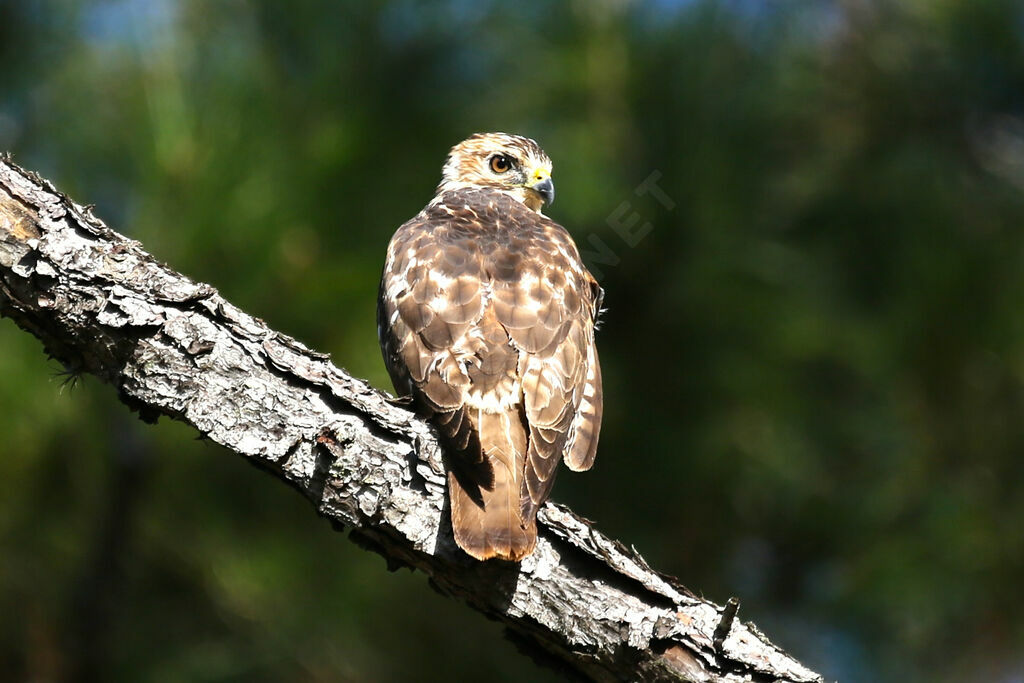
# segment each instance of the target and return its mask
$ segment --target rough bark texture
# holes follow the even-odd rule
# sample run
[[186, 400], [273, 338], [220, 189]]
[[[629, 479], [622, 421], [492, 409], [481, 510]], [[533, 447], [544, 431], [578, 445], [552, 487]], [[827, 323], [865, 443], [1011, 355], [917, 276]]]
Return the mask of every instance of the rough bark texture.
[[440, 453], [430, 426], [383, 394], [334, 366], [328, 358], [271, 329], [224, 300], [213, 287], [192, 281], [152, 258], [138, 243], [117, 234], [46, 181], [0, 157], [0, 312], [40, 339], [48, 352], [74, 372], [90, 372], [116, 387], [122, 400], [149, 421], [162, 414], [190, 424], [205, 436], [263, 466], [304, 493], [324, 518], [351, 528], [354, 539], [384, 556], [391, 566], [409, 566], [424, 572], [436, 588], [505, 623], [512, 637], [537, 658], [595, 680], [764, 681], [818, 681], [822, 679], [768, 641], [753, 625], [734, 619], [738, 602], [721, 607], [695, 596], [671, 578], [652, 570], [636, 551], [606, 537], [562, 505], [548, 503], [540, 513], [541, 535], [535, 553], [519, 564], [474, 561], [459, 551], [451, 538]]

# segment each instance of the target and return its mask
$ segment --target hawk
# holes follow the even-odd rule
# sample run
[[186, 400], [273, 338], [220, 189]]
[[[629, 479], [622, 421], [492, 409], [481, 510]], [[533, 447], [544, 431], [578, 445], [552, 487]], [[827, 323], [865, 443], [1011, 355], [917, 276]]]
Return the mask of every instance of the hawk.
[[540, 211], [554, 199], [550, 159], [533, 139], [501, 133], [475, 134], [449, 151], [435, 196], [424, 209], [395, 232], [389, 246], [379, 291], [378, 331], [385, 363], [398, 395], [411, 396], [417, 408], [436, 425], [444, 445], [454, 539], [465, 552], [480, 560], [496, 558], [518, 562], [536, 547], [536, 513], [549, 495], [559, 459], [576, 472], [589, 469], [594, 462], [602, 413], [601, 373], [593, 336], [604, 292], [582, 262], [577, 248], [567, 231]]

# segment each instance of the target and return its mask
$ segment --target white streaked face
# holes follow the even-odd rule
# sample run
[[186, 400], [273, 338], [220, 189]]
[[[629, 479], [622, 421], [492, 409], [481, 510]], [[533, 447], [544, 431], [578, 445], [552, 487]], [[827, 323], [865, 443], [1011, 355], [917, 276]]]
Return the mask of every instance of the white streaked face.
[[443, 167], [442, 181], [438, 188], [438, 194], [447, 191], [469, 188], [490, 188], [503, 192], [537, 212], [546, 204], [550, 204], [554, 197], [554, 187], [551, 179], [552, 165], [550, 160], [537, 143], [528, 138], [501, 133], [476, 134], [452, 148]]

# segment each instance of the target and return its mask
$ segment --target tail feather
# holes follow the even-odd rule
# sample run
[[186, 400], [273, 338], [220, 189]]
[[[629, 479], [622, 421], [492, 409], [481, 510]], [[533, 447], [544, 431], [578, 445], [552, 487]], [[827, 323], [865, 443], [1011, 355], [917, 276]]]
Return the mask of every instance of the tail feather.
[[461, 478], [450, 470], [448, 478], [454, 534], [458, 545], [470, 555], [480, 560], [495, 558], [516, 561], [530, 554], [535, 547], [537, 534], [535, 514], [525, 519], [522, 502], [527, 444], [525, 430], [516, 410], [499, 413], [476, 412], [470, 416], [475, 423], [485, 461], [491, 465], [492, 486]]

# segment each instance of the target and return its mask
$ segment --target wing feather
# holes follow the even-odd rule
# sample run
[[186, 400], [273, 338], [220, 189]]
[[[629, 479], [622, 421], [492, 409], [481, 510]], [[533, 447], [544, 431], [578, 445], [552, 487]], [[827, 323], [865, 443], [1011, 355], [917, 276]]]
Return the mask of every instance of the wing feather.
[[474, 557], [518, 559], [532, 551], [536, 538], [536, 513], [550, 493], [560, 459], [572, 469], [588, 469], [594, 461], [602, 410], [601, 375], [593, 339], [600, 289], [586, 270], [568, 233], [552, 221], [501, 194], [477, 189], [444, 193], [392, 237], [381, 283], [378, 323], [385, 360], [398, 393], [413, 396], [419, 408], [432, 419], [451, 452], [449, 484], [456, 541]]

